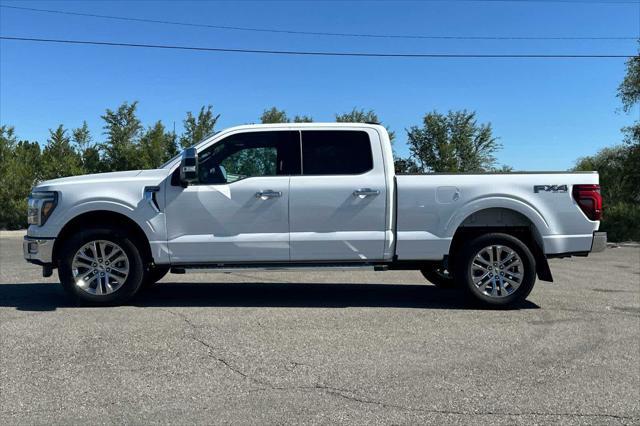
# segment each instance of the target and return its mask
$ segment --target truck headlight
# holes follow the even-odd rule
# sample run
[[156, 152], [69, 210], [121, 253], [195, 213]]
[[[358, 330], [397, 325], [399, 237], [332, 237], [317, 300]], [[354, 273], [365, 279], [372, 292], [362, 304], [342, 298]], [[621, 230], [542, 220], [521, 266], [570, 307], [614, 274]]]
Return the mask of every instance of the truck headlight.
[[28, 224], [40, 226], [44, 224], [55, 208], [57, 204], [58, 197], [56, 192], [32, 192], [28, 199]]

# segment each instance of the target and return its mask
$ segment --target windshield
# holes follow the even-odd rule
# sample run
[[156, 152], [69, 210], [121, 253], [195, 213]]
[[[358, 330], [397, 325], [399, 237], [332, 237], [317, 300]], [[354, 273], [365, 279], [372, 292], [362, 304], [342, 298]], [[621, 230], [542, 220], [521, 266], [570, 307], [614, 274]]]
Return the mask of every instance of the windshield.
[[[166, 162], [160, 166], [161, 169], [166, 168], [172, 163], [182, 156], [182, 151], [176, 155]], [[222, 131], [217, 131], [212, 134], [198, 142], [190, 146], [191, 147], [196, 147], [196, 146], [220, 133]], [[183, 147], [183, 150], [187, 148], [190, 148], [188, 147]]]

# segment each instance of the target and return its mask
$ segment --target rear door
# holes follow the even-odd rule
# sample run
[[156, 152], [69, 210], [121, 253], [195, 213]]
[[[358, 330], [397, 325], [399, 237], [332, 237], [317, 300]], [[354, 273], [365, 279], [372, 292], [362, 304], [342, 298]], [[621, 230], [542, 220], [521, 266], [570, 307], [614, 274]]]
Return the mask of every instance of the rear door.
[[305, 130], [301, 131], [302, 157], [302, 175], [290, 177], [290, 228], [291, 260], [296, 261], [370, 261], [383, 259], [385, 238], [386, 200], [387, 190], [380, 141], [374, 129], [332, 130]]

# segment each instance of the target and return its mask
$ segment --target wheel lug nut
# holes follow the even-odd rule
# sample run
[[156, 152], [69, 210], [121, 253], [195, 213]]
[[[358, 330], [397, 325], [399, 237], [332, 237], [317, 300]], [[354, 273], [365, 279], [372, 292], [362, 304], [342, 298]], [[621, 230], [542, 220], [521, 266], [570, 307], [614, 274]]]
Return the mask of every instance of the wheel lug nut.
[[106, 272], [110, 272], [110, 268], [106, 268]]
[[100, 272], [100, 276], [104, 276], [105, 275], [103, 271], [101, 274]]

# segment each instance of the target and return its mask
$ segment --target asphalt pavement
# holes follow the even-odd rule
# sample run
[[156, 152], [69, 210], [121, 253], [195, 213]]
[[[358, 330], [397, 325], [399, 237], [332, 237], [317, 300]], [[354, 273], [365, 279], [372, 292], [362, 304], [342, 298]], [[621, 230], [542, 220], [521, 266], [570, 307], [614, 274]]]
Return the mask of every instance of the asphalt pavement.
[[336, 424], [640, 424], [640, 247], [612, 248], [589, 257], [550, 261], [555, 283], [538, 282], [526, 304], [514, 310], [484, 310], [464, 303], [456, 291], [436, 289], [415, 272], [255, 272], [167, 275], [158, 287], [140, 294], [131, 305], [112, 308], [78, 308], [68, 302], [55, 276], [42, 279], [40, 268], [24, 262], [20, 245], [23, 232], [0, 232], [0, 424], [158, 423], [165, 424], [284, 424], [303, 423]]

